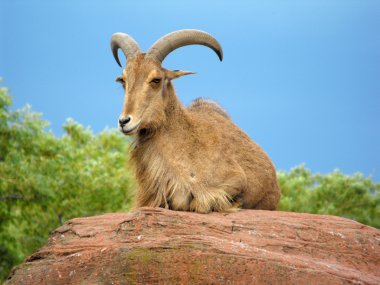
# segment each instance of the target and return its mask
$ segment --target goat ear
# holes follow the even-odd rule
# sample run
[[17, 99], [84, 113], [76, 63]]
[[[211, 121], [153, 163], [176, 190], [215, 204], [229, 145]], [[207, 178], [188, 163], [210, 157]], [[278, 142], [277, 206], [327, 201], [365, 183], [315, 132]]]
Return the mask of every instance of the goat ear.
[[169, 70], [165, 70], [165, 76], [168, 80], [172, 80], [178, 78], [182, 76], [191, 74], [195, 74], [195, 73], [190, 71], [174, 70], [173, 71]]

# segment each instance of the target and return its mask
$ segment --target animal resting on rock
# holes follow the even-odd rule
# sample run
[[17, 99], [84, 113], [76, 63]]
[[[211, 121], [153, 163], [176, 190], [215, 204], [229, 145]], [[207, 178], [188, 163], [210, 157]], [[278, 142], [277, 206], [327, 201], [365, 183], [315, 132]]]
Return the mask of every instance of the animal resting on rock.
[[128, 34], [118, 33], [111, 36], [111, 48], [116, 61], [121, 66], [118, 55], [118, 48], [122, 50], [127, 59], [126, 67], [116, 81], [121, 82], [125, 90], [125, 96], [123, 110], [119, 118], [119, 129], [126, 135], [137, 135], [131, 149], [131, 159], [137, 182], [137, 186], [135, 206], [161, 207], [170, 209], [203, 213], [214, 211], [227, 212], [242, 208], [276, 210], [280, 196], [280, 190], [277, 182], [275, 168], [265, 152], [234, 124], [225, 111], [212, 100], [197, 99], [187, 108], [182, 105], [174, 91], [172, 80], [192, 72], [177, 70], [169, 70], [162, 67], [162, 62], [169, 53], [178, 48], [188, 45], [203, 45], [213, 49], [221, 61], [223, 56], [221, 47], [217, 40], [207, 33], [197, 30], [179, 30], [162, 37], [145, 53], [141, 52], [137, 43]]

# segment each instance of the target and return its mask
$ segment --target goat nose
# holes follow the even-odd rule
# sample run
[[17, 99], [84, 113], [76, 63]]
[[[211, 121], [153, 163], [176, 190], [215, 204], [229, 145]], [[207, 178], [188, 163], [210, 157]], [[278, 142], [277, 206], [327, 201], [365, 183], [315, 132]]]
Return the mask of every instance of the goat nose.
[[128, 117], [121, 117], [119, 118], [119, 122], [120, 126], [124, 126], [125, 125], [131, 120], [131, 116], [126, 116]]

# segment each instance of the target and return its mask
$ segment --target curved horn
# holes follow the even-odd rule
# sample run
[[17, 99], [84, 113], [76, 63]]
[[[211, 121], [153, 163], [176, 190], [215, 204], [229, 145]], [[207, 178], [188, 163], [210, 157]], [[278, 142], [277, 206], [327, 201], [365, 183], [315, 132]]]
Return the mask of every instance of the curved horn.
[[162, 62], [169, 53], [178, 48], [188, 45], [203, 45], [208, 47], [212, 49], [218, 56], [221, 62], [223, 58], [222, 48], [216, 39], [209, 34], [205, 32], [198, 30], [188, 29], [184, 29], [186, 30], [181, 30], [170, 33], [157, 40], [148, 51], [146, 54], [152, 56], [160, 62]]
[[121, 48], [126, 58], [130, 57], [128, 56], [133, 56], [136, 52], [140, 51], [139, 45], [137, 43], [133, 38], [126, 34], [122, 33], [116, 33], [112, 35], [111, 40], [111, 47], [113, 55], [116, 61], [119, 65], [121, 67], [122, 67], [118, 55], [118, 49]]

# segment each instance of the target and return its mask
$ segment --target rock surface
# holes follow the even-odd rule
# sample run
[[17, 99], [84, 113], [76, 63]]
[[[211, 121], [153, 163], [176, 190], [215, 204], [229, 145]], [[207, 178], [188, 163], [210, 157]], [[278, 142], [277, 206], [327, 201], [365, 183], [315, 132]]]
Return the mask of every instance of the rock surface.
[[13, 270], [5, 284], [309, 284], [380, 284], [380, 231], [350, 220], [333, 216], [326, 216], [285, 212], [256, 211], [248, 210], [228, 214], [214, 213], [206, 215], [186, 212], [179, 212], [156, 208], [142, 208], [134, 212], [112, 214], [71, 220], [51, 234], [48, 244], [32, 255], [21, 265]]

